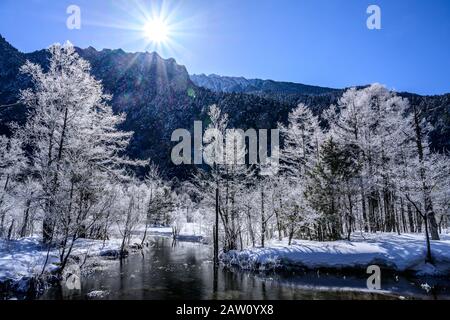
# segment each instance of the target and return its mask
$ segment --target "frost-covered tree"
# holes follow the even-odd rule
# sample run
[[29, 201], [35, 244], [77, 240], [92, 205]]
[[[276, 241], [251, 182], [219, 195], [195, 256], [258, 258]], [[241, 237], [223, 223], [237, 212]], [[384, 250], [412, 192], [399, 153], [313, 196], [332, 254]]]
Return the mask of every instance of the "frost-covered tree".
[[[413, 146], [409, 157], [405, 156], [401, 157], [397, 166], [398, 171], [396, 176], [398, 180], [396, 181], [398, 188], [408, 205], [412, 206], [415, 211], [420, 218], [420, 222], [424, 221], [427, 244], [427, 257], [430, 262], [432, 261], [431, 247], [429, 240], [431, 233], [431, 239], [439, 238], [439, 228], [436, 219], [437, 217], [441, 223], [448, 213], [450, 193], [449, 187], [450, 164], [449, 157], [443, 154], [426, 154], [422, 161], [417, 156], [416, 150]], [[412, 219], [411, 208], [408, 208], [409, 219]], [[432, 217], [430, 214], [432, 209]]]
[[282, 211], [282, 217], [285, 222], [288, 235], [288, 243], [291, 244], [295, 235], [301, 233], [303, 237], [308, 237], [309, 239], [313, 239], [314, 229], [321, 215], [311, 206], [310, 202], [305, 194], [306, 191], [304, 185], [291, 185], [286, 194]]
[[279, 127], [282, 134], [284, 147], [281, 153], [282, 167], [281, 178], [276, 178], [277, 200], [273, 204], [278, 227], [279, 238], [281, 230], [278, 214], [283, 219], [289, 239], [290, 244], [292, 239], [296, 233], [306, 226], [313, 228], [313, 223], [318, 217], [317, 211], [311, 207], [304, 188], [308, 184], [308, 180], [320, 160], [320, 151], [324, 136], [323, 132], [319, 124], [319, 120], [306, 105], [301, 104], [288, 115], [288, 124], [284, 126], [280, 124]]
[[[204, 159], [211, 166], [203, 170], [198, 171], [193, 180], [192, 186], [197, 190], [197, 194], [203, 199], [203, 203], [214, 209], [216, 213], [216, 217], [214, 225], [215, 234], [218, 235], [220, 221], [223, 233], [223, 246], [224, 250], [232, 250], [236, 249], [242, 238], [242, 231], [241, 222], [244, 213], [242, 197], [245, 187], [251, 183], [253, 173], [252, 168], [247, 165], [245, 159], [246, 155], [246, 148], [244, 135], [242, 131], [230, 128], [227, 128], [228, 124], [228, 115], [223, 113], [217, 106], [213, 105], [208, 109], [209, 124], [204, 135], [203, 141], [204, 145]], [[219, 238], [215, 243], [217, 245]]]
[[122, 184], [118, 186], [119, 188], [118, 192], [119, 198], [116, 207], [116, 218], [117, 226], [122, 238], [120, 250], [120, 256], [123, 257], [128, 253], [126, 249], [130, 243], [132, 235], [140, 223], [144, 221], [147, 213], [147, 192], [148, 190], [145, 185], [136, 180], [134, 180], [126, 184]]
[[127, 170], [130, 166], [143, 165], [145, 162], [131, 161], [123, 155], [133, 133], [117, 130], [118, 125], [124, 121], [124, 115], [115, 115], [107, 103], [110, 97], [104, 94], [101, 83], [91, 76], [89, 63], [79, 57], [71, 43], [63, 45], [54, 45], [49, 48], [50, 56], [49, 67], [46, 72], [38, 65], [28, 62], [20, 70], [32, 79], [33, 87], [21, 92], [21, 102], [31, 109], [25, 126], [19, 129], [16, 134], [29, 151], [29, 172], [38, 186], [40, 202], [43, 213], [43, 239], [45, 243], [57, 242], [62, 244], [62, 262], [64, 266], [70, 254], [74, 242], [77, 238], [86, 236], [99, 218], [98, 212], [102, 206], [102, 193], [106, 185], [129, 181]]
[[145, 204], [145, 216], [142, 221], [145, 221], [145, 227], [141, 245], [145, 242], [147, 235], [148, 228], [152, 225], [163, 225], [166, 221], [165, 217], [172, 208], [172, 199], [168, 195], [170, 189], [164, 182], [160, 175], [158, 168], [154, 165], [150, 165], [148, 172], [144, 180], [144, 184], [146, 189], [146, 195], [144, 200]]
[[14, 199], [13, 195], [18, 186], [17, 180], [18, 176], [23, 169], [26, 168], [26, 160], [21, 142], [17, 137], [8, 138], [4, 136], [0, 136], [0, 238], [7, 234], [9, 238], [13, 229], [15, 224], [18, 224], [17, 217], [11, 217], [11, 219], [7, 219], [7, 215], [14, 209]]
[[[393, 193], [391, 166], [398, 148], [404, 141], [399, 140], [403, 136], [403, 131], [407, 129], [405, 125], [404, 117], [408, 104], [407, 100], [399, 97], [381, 85], [375, 84], [361, 90], [349, 89], [339, 101], [337, 108], [340, 114], [333, 116], [327, 115], [330, 120], [330, 129], [329, 133], [337, 144], [344, 147], [352, 153], [351, 157], [355, 159], [357, 165], [360, 169], [359, 180], [360, 200], [364, 226], [365, 231], [393, 230], [395, 225], [395, 215], [391, 208], [395, 197]], [[382, 216], [390, 217], [385, 224]]]
[[442, 170], [448, 157], [443, 162], [438, 160], [443, 159], [432, 155], [429, 147], [429, 138], [430, 126], [426, 121], [423, 114], [424, 111], [414, 106], [408, 122], [414, 133], [413, 138], [415, 150], [412, 162], [415, 171], [417, 172], [416, 177], [420, 183], [423, 200], [423, 210], [433, 240], [439, 240], [439, 233], [433, 201], [433, 190], [438, 183], [437, 180], [441, 180], [435, 174], [440, 171], [440, 173], [449, 171]]
[[355, 181], [355, 177], [359, 170], [358, 166], [351, 151], [342, 147], [335, 142], [331, 136], [321, 145], [320, 159], [311, 173], [308, 178], [305, 191], [310, 204], [316, 211], [322, 213], [317, 232], [319, 239], [340, 239], [344, 233], [344, 227], [347, 227], [347, 237], [350, 236], [356, 213], [353, 207], [354, 203], [354, 190], [351, 186]]
[[304, 177], [308, 171], [313, 168], [319, 156], [319, 151], [323, 138], [323, 134], [319, 124], [319, 120], [306, 105], [301, 104], [288, 115], [288, 124], [285, 126], [280, 124], [279, 127], [284, 139], [284, 146], [282, 154], [283, 168], [289, 171], [292, 176]]

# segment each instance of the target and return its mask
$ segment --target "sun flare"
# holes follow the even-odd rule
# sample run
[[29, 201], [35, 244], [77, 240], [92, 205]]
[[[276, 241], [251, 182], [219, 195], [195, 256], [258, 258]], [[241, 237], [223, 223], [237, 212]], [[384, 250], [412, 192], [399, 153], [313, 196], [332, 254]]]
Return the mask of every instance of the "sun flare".
[[169, 36], [169, 28], [167, 24], [161, 19], [152, 19], [145, 24], [144, 30], [146, 37], [151, 41], [157, 43], [163, 43], [167, 41]]

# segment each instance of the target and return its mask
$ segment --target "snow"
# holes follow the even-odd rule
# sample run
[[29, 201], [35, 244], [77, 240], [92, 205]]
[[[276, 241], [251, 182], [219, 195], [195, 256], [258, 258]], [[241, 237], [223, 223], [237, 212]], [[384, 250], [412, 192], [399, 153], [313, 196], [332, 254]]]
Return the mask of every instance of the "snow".
[[[42, 245], [39, 237], [29, 237], [16, 240], [7, 241], [0, 239], [0, 283], [7, 280], [11, 280], [14, 282], [18, 282], [25, 278], [30, 278], [41, 274], [47, 255], [47, 250]], [[82, 258], [86, 257], [103, 256], [108, 256], [107, 253], [120, 251], [121, 239], [114, 239], [104, 242], [100, 240], [78, 239], [74, 245], [71, 256], [73, 257], [77, 256]], [[59, 251], [56, 249], [51, 249], [49, 253], [49, 258], [44, 272], [50, 273], [57, 270], [59, 261]]]
[[108, 291], [95, 290], [90, 292], [86, 295], [88, 299], [102, 299], [109, 295], [109, 291]]
[[[37, 238], [25, 238], [20, 240], [13, 240], [8, 242], [4, 240], [0, 239], [0, 281], [6, 279], [19, 280], [23, 277], [29, 277], [30, 275], [39, 274], [42, 270], [46, 257], [46, 252], [42, 247]], [[54, 254], [50, 254], [48, 266], [46, 267], [47, 271], [51, 271], [57, 267], [53, 264], [57, 259]]]
[[[187, 242], [199, 242], [203, 243], [207, 242], [206, 238], [207, 238], [206, 234], [205, 227], [197, 223], [183, 223], [181, 227], [180, 232], [176, 238], [178, 241]], [[150, 227], [146, 230], [148, 235], [156, 236], [169, 237], [173, 237], [173, 231], [172, 227]], [[144, 232], [144, 227], [140, 227], [137, 232], [142, 233]]]
[[431, 246], [435, 265], [425, 264], [426, 244], [423, 234], [408, 234], [400, 235], [389, 233], [365, 234], [358, 233], [354, 235], [350, 241], [319, 242], [315, 241], [294, 240], [290, 247], [287, 240], [277, 241], [272, 241], [264, 248], [248, 248], [242, 251], [231, 251], [221, 255], [221, 259], [224, 264], [236, 266], [249, 270], [269, 270], [284, 266], [296, 266], [311, 269], [345, 269], [350, 268], [365, 269], [370, 265], [376, 265], [400, 272], [411, 271], [420, 275], [437, 275], [450, 273], [450, 235], [442, 235], [441, 241], [432, 241]]
[[[47, 249], [41, 245], [41, 237], [36, 236], [7, 241], [8, 240], [0, 239], [0, 283], [8, 280], [14, 283], [27, 282], [23, 280], [32, 278], [41, 274], [47, 257]], [[80, 257], [81, 262], [86, 257], [118, 257], [122, 240], [118, 231], [119, 230], [115, 230], [114, 237], [106, 241], [99, 240], [81, 239], [76, 240], [71, 255], [73, 257]], [[200, 226], [193, 223], [188, 223], [183, 225], [180, 235], [176, 239], [180, 241], [199, 242], [205, 241]], [[59, 259], [59, 252], [57, 248], [49, 250], [49, 258], [45, 268], [45, 273], [52, 273], [58, 269]], [[172, 237], [172, 227], [152, 227], [147, 230], [148, 236], [155, 236]], [[141, 243], [144, 226], [136, 230], [135, 236], [131, 239], [130, 244]]]
[[[184, 223], [181, 229], [180, 235], [203, 236], [205, 236], [205, 228], [201, 224], [195, 223]], [[207, 227], [207, 230], [210, 230], [210, 227]]]
[[200, 224], [196, 223], [185, 223], [184, 225], [183, 223], [181, 230], [179, 234], [176, 238], [178, 241], [193, 242], [198, 242], [205, 243], [207, 242], [206, 238], [207, 238], [206, 230], [211, 230], [209, 229], [205, 229], [205, 227]]

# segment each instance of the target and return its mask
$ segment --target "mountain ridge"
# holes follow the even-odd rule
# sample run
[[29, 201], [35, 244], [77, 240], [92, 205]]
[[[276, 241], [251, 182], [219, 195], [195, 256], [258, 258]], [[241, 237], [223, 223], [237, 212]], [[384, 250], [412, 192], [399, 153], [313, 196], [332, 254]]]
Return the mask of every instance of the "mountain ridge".
[[[286, 123], [288, 115], [299, 103], [305, 103], [317, 115], [340, 99], [345, 89], [331, 89], [291, 83], [289, 87], [272, 80], [265, 86], [255, 81], [256, 88], [230, 92], [216, 91], [197, 85], [192, 79], [185, 66], [178, 65], [174, 58], [163, 59], [156, 53], [128, 53], [120, 49], [104, 49], [99, 51], [92, 47], [84, 49], [76, 48], [79, 55], [91, 64], [91, 72], [95, 78], [102, 81], [105, 93], [112, 94], [111, 106], [114, 112], [126, 112], [126, 120], [120, 129], [135, 132], [127, 153], [132, 158], [151, 158], [161, 169], [166, 177], [183, 179], [190, 175], [192, 169], [188, 166], [175, 166], [171, 161], [170, 153], [174, 144], [171, 140], [171, 134], [176, 129], [182, 128], [192, 131], [194, 121], [199, 120], [208, 123], [207, 107], [215, 103], [225, 112], [229, 114], [229, 125], [236, 128], [247, 129], [274, 129], [278, 123]], [[19, 74], [19, 68], [27, 59], [44, 67], [48, 62], [48, 51], [40, 50], [30, 53], [21, 53], [0, 36], [0, 106], [18, 102], [19, 91], [31, 85], [24, 76]], [[412, 105], [426, 109], [427, 119], [435, 127], [431, 135], [433, 148], [440, 150], [450, 150], [450, 95], [428, 97], [407, 93], [400, 93], [401, 96], [409, 98]], [[12, 108], [0, 108], [0, 134], [10, 135], [9, 123], [24, 124], [28, 110], [20, 104]]]
[[204, 87], [215, 92], [236, 93], [250, 93], [254, 94], [269, 93], [295, 94], [316, 95], [327, 93], [343, 91], [341, 89], [331, 88], [284, 81], [277, 81], [269, 79], [264, 79], [252, 78], [250, 79], [243, 77], [223, 76], [212, 73], [208, 75], [204, 74], [191, 74], [190, 77], [193, 82], [198, 86]]

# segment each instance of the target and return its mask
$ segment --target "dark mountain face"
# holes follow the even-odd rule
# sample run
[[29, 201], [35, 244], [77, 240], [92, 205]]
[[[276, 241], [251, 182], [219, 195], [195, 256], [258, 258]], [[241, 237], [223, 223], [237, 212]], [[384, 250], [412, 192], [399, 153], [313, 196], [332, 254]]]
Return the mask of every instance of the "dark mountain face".
[[[23, 54], [13, 47], [0, 35], [0, 105], [6, 105], [15, 104], [17, 101], [18, 88], [21, 88], [23, 80], [18, 75], [19, 68], [25, 63], [26, 59], [24, 54]], [[25, 108], [22, 106], [15, 105], [8, 107], [3, 107], [0, 111], [0, 134], [9, 133], [9, 129], [6, 125], [7, 123], [14, 122], [22, 123], [25, 119]]]
[[17, 71], [20, 67], [25, 61], [25, 57], [23, 54], [13, 47], [0, 35], [0, 78], [2, 82], [1, 98], [4, 99], [13, 91], [14, 91], [17, 84]]
[[[132, 109], [138, 109], [152, 103], [157, 97], [164, 96], [172, 96], [186, 91], [195, 85], [190, 81], [186, 68], [177, 64], [174, 59], [163, 59], [156, 53], [126, 53], [122, 50], [107, 50], [98, 51], [91, 47], [84, 49], [76, 48], [79, 55], [84, 59], [90, 62], [93, 76], [102, 81], [106, 91], [113, 95], [113, 107], [117, 112], [122, 111], [126, 112]], [[45, 67], [48, 63], [49, 55], [46, 50], [43, 50], [23, 55], [26, 59]]]
[[157, 97], [166, 96], [171, 96], [187, 92], [193, 85], [189, 78], [186, 68], [177, 64], [174, 59], [163, 60], [157, 53], [126, 53], [121, 50], [105, 50], [98, 52], [92, 48], [84, 50], [79, 50], [80, 56], [90, 62], [92, 67], [92, 71], [95, 77], [102, 80], [105, 88], [113, 94], [113, 106], [120, 107], [120, 111], [127, 111], [134, 108], [141, 108], [153, 102]]
[[[231, 127], [246, 129], [251, 128], [275, 128], [278, 122], [285, 122], [290, 111], [300, 102], [308, 104], [317, 115], [330, 105], [336, 103], [344, 90], [331, 89], [265, 80], [254, 80], [242, 90], [245, 80], [238, 89], [212, 90], [205, 84], [206, 88], [201, 87], [202, 84], [195, 79], [191, 80], [185, 67], [179, 65], [172, 59], [163, 59], [155, 53], [126, 53], [121, 50], [106, 50], [98, 51], [91, 47], [86, 49], [77, 49], [79, 55], [91, 63], [93, 75], [103, 83], [105, 91], [113, 96], [111, 104], [115, 112], [126, 112], [127, 118], [122, 129], [135, 132], [128, 150], [129, 155], [134, 158], [151, 158], [161, 169], [167, 178], [186, 178], [193, 168], [187, 166], [174, 166], [170, 158], [171, 150], [175, 143], [171, 142], [171, 134], [176, 129], [181, 128], [193, 131], [193, 124], [195, 120], [207, 121], [206, 111], [208, 106], [216, 104], [229, 114]], [[17, 100], [20, 90], [31, 86], [26, 78], [19, 74], [19, 68], [27, 59], [41, 65], [45, 68], [48, 63], [48, 52], [44, 50], [26, 54], [20, 52], [0, 37], [0, 105], [14, 104]], [[401, 94], [410, 98], [413, 104], [426, 109], [428, 119], [435, 127], [432, 136], [433, 147], [437, 149], [450, 148], [450, 95], [431, 97], [425, 97], [409, 94]], [[9, 134], [8, 125], [12, 121], [24, 124], [26, 117], [26, 108], [20, 105], [0, 109], [0, 134]]]
[[[226, 112], [230, 113], [230, 125], [242, 128], [273, 128], [278, 121], [282, 121], [293, 107], [277, 101], [251, 95], [228, 93], [215, 93], [192, 83], [185, 67], [178, 65], [174, 59], [163, 59], [155, 53], [126, 53], [121, 50], [106, 50], [98, 51], [93, 48], [81, 49], [77, 48], [78, 55], [90, 62], [93, 75], [103, 83], [105, 92], [112, 95], [111, 104], [115, 112], [126, 112], [127, 118], [121, 129], [135, 132], [128, 150], [129, 156], [137, 158], [151, 158], [163, 171], [167, 177], [184, 178], [192, 168], [173, 165], [170, 158], [171, 150], [175, 143], [171, 143], [171, 135], [174, 130], [180, 128], [192, 130], [195, 120], [206, 120], [207, 107], [216, 103]], [[26, 54], [19, 52], [2, 39], [1, 54], [11, 57], [10, 61], [2, 65], [2, 76], [0, 80], [0, 105], [17, 102], [20, 90], [31, 86], [26, 77], [19, 75], [19, 68], [28, 60], [47, 68], [49, 55], [46, 49]], [[0, 109], [0, 134], [9, 134], [8, 124], [13, 121], [24, 124], [26, 117], [26, 108], [17, 104], [13, 107]]]
[[[115, 112], [126, 112], [127, 118], [121, 129], [135, 132], [128, 151], [131, 157], [140, 158], [151, 158], [170, 176], [178, 174], [170, 172], [172, 167], [170, 160], [171, 142], [171, 133], [178, 128], [189, 128], [193, 122], [192, 116], [202, 113], [196, 106], [195, 92], [199, 89], [190, 81], [186, 68], [177, 64], [174, 59], [163, 59], [156, 53], [126, 53], [121, 50], [106, 50], [98, 51], [91, 47], [86, 49], [76, 48], [79, 55], [91, 63], [91, 71], [95, 78], [101, 80], [104, 87], [105, 92], [112, 95], [111, 104]], [[30, 84], [25, 77], [19, 74], [19, 68], [28, 60], [48, 68], [49, 54], [47, 50], [42, 50], [27, 54], [21, 53], [14, 49], [17, 55], [4, 68], [8, 73], [8, 77], [3, 76], [0, 80], [1, 105], [17, 101], [21, 89], [27, 88]], [[0, 134], [9, 134], [7, 124], [11, 122], [25, 123], [26, 115], [25, 107], [18, 105], [0, 111]]]

